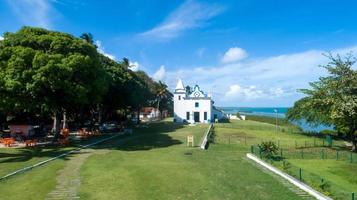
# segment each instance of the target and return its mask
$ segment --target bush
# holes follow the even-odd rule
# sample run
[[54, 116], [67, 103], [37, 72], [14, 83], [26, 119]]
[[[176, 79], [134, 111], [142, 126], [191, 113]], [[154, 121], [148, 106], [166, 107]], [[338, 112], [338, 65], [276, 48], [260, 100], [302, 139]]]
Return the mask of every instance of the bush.
[[240, 119], [241, 119], [241, 116], [239, 112], [237, 112], [236, 115], [237, 118]]
[[278, 155], [278, 152], [279, 148], [275, 143], [271, 141], [266, 141], [268, 142], [263, 142], [259, 145], [258, 146], [262, 155], [263, 156], [268, 159], [272, 159], [273, 158], [277, 155]]

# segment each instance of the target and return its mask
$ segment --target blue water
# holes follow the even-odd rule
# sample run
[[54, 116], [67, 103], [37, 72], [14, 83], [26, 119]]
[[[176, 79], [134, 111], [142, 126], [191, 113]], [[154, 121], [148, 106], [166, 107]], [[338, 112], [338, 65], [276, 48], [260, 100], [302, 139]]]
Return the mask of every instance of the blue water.
[[[285, 118], [288, 108], [289, 107], [280, 107], [276, 108], [272, 107], [220, 107], [221, 110], [228, 114], [235, 114], [238, 112], [242, 114], [249, 115], [255, 115], [273, 117], [279, 116], [277, 117], [281, 118]], [[295, 124], [299, 126], [305, 131], [311, 131], [318, 132], [327, 129], [331, 130], [334, 127], [331, 127], [323, 125], [316, 126], [311, 126], [308, 124], [303, 120], [302, 120], [298, 122], [292, 122]], [[276, 109], [277, 113], [275, 111]]]

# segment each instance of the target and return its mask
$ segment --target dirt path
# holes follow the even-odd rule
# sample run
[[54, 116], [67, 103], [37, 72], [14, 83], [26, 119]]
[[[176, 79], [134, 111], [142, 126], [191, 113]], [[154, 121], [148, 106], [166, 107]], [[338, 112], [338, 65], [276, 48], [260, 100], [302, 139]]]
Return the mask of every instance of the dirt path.
[[64, 200], [79, 199], [78, 192], [81, 183], [80, 178], [80, 169], [83, 164], [88, 157], [94, 154], [104, 154], [108, 152], [108, 150], [83, 149], [76, 154], [72, 154], [72, 155], [66, 163], [66, 166], [61, 170], [59, 172], [57, 176], [57, 184], [54, 190], [47, 194], [46, 199], [51, 200]]

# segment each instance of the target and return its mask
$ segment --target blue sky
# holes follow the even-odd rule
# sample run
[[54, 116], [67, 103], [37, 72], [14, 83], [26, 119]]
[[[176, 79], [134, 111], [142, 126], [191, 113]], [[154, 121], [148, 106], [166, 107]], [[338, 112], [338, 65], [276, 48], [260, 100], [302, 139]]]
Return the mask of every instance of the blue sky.
[[241, 0], [201, 1], [195, 0], [179, 1], [175, 0], [139, 1], [130, 0], [124, 1], [107, 0], [103, 1], [87, 0], [0, 0], [0, 34], [7, 31], [14, 32], [24, 25], [37, 26], [70, 33], [77, 36], [85, 32], [92, 33], [100, 51], [117, 61], [127, 56], [133, 64], [132, 70], [144, 70], [155, 79], [165, 81], [172, 90], [178, 78], [183, 79], [184, 84], [199, 84], [204, 90], [212, 92], [217, 106], [290, 106], [302, 96], [295, 90], [308, 87], [308, 82], [316, 80], [326, 72], [318, 66], [327, 62], [322, 53], [327, 52], [344, 54], [351, 51], [357, 52], [357, 22], [356, 1], [333, 0], [300, 0], [292, 1], [267, 0], [263, 1], [253, 0]]

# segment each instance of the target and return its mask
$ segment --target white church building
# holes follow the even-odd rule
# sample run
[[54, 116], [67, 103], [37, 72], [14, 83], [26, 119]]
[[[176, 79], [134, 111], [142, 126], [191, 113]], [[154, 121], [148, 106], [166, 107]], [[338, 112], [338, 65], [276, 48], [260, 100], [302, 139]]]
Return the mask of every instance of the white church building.
[[211, 95], [208, 95], [202, 91], [198, 85], [196, 85], [191, 89], [187, 89], [183, 84], [180, 78], [175, 89], [173, 101], [174, 101], [174, 122], [183, 123], [181, 122], [196, 123], [211, 123], [226, 117], [223, 112], [214, 107], [214, 102], [211, 98]]

